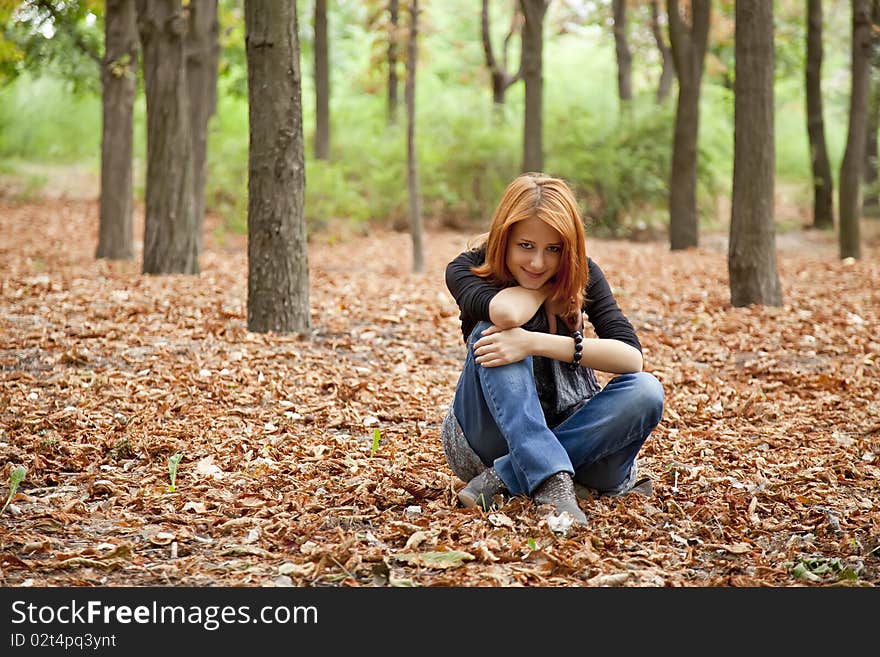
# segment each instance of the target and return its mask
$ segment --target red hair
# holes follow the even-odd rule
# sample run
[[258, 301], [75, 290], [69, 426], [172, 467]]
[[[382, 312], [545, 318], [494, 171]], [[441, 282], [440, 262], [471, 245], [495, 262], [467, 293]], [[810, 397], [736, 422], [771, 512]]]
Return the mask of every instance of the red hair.
[[553, 302], [566, 303], [571, 316], [579, 313], [583, 303], [584, 293], [588, 280], [588, 269], [583, 222], [573, 192], [563, 180], [538, 173], [525, 173], [514, 179], [507, 187], [495, 211], [488, 233], [478, 237], [475, 241], [486, 247], [485, 264], [471, 268], [473, 273], [502, 284], [516, 283], [506, 264], [506, 259], [510, 232], [517, 222], [536, 217], [558, 232], [562, 239], [562, 249], [559, 268], [554, 277], [553, 291], [548, 298]]

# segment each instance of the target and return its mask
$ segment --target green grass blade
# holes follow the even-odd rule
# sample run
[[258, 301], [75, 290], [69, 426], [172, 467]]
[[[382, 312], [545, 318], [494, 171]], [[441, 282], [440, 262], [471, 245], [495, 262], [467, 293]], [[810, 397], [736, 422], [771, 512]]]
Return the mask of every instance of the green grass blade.
[[26, 476], [26, 469], [22, 466], [17, 466], [10, 475], [10, 490], [6, 501], [0, 512], [0, 516], [4, 512], [11, 502], [11, 501], [16, 493], [19, 486]]

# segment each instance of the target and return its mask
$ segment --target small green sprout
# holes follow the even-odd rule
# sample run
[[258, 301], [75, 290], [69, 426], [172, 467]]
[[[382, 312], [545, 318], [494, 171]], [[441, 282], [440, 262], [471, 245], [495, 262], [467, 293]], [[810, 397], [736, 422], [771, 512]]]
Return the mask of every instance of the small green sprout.
[[176, 477], [179, 464], [183, 457], [181, 452], [170, 457], [168, 461], [168, 468], [170, 481], [169, 492], [175, 492], [176, 488]]
[[538, 547], [536, 541], [531, 537], [527, 538], [527, 543], [531, 551], [537, 551]]
[[371, 456], [374, 456], [378, 449], [380, 438], [380, 432], [378, 428], [374, 428], [372, 434], [373, 437], [371, 451]]
[[15, 495], [20, 484], [24, 479], [26, 475], [26, 468], [22, 466], [17, 466], [10, 475], [10, 490], [6, 501], [0, 512], [0, 516], [4, 512], [11, 502], [11, 501]]

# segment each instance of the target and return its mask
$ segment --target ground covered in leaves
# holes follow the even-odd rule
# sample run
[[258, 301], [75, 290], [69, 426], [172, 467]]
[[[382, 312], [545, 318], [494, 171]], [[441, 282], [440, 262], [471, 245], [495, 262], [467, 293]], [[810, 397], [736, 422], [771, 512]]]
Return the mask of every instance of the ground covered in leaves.
[[[786, 304], [783, 308], [730, 308], [724, 236], [706, 236], [701, 250], [671, 254], [666, 244], [590, 240], [589, 252], [604, 269], [644, 345], [646, 368], [662, 381], [667, 397], [663, 420], [642, 451], [641, 467], [655, 478], [655, 496], [584, 500], [591, 527], [565, 535], [554, 533], [527, 499], [510, 500], [494, 513], [457, 508], [455, 492], [463, 483], [448, 471], [439, 440], [440, 421], [452, 395], [463, 355], [457, 309], [443, 282], [444, 265], [465, 246], [468, 234], [429, 231], [427, 274], [411, 275], [409, 237], [396, 232], [337, 238], [316, 234], [310, 246], [312, 336], [253, 335], [246, 330], [247, 261], [244, 239], [208, 239], [200, 276], [142, 277], [138, 260], [123, 263], [94, 260], [98, 209], [90, 200], [54, 200], [20, 205], [0, 200], [0, 505], [8, 499], [13, 469], [24, 465], [26, 476], [0, 518], [0, 586], [518, 586], [712, 586], [877, 585], [880, 581], [880, 242], [867, 226], [863, 260], [841, 263], [831, 234], [799, 233], [778, 236], [779, 264]], [[168, 459], [182, 454], [172, 490]]]

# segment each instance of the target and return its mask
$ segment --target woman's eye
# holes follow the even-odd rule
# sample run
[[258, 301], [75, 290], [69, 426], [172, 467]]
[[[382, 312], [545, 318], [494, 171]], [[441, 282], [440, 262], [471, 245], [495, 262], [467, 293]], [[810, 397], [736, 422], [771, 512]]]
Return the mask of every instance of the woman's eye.
[[557, 246], [552, 246], [547, 248], [552, 253], [558, 253], [561, 251], [561, 247]]
[[520, 243], [520, 245], [519, 246], [524, 249], [531, 249], [532, 245], [528, 243]]

